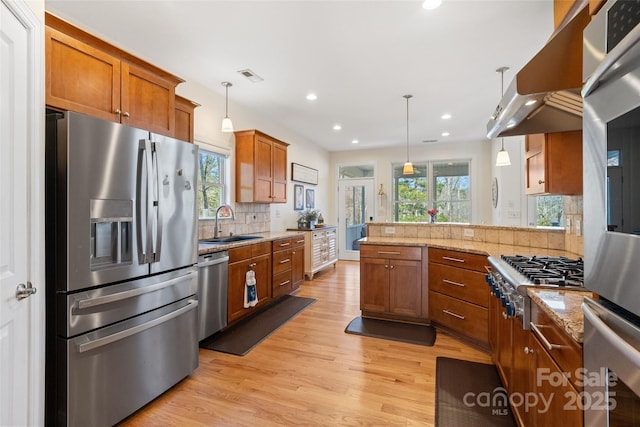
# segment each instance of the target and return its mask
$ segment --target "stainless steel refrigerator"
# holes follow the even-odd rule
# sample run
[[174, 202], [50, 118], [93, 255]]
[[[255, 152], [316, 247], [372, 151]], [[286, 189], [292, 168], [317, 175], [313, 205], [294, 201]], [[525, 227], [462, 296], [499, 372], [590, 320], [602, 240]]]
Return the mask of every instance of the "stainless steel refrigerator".
[[46, 421], [48, 425], [81, 426], [111, 426], [129, 415], [190, 374], [198, 365], [196, 198], [198, 146], [142, 130], [76, 113], [47, 110], [46, 165], [46, 254], [47, 272]]

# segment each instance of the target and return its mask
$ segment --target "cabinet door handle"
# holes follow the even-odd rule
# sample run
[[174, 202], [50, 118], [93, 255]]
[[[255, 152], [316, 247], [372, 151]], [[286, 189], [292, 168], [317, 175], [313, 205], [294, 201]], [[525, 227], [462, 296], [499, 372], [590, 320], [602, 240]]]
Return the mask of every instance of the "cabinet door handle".
[[121, 110], [120, 109], [116, 109], [115, 112], [115, 114], [119, 116], [121, 114]]
[[441, 310], [446, 314], [457, 318], [463, 320], [465, 320], [465, 317], [462, 315], [457, 314], [452, 312], [445, 309]]
[[290, 262], [290, 259], [288, 258], [283, 260], [282, 260], [278, 263], [282, 264]]
[[303, 243], [306, 241], [303, 239], [301, 240], [297, 240], [296, 243]]
[[279, 286], [283, 286], [291, 282], [288, 280], [285, 281], [279, 284]]
[[400, 255], [400, 252], [394, 251], [378, 251], [378, 254], [387, 254], [396, 255]]
[[553, 344], [549, 342], [549, 341], [543, 334], [539, 328], [540, 328], [544, 327], [541, 325], [537, 325], [530, 321], [530, 325], [536, 336], [537, 335], [548, 350], [551, 351], [554, 349], [565, 347], [563, 345]]
[[539, 179], [538, 184], [542, 184], [546, 181], [543, 180], [540, 180]]
[[285, 247], [290, 245], [290, 242], [285, 242], [287, 243], [280, 243], [279, 246], [281, 247]]
[[452, 281], [445, 279], [441, 280], [445, 283], [452, 285], [458, 286], [461, 287], [465, 287], [466, 285], [462, 283], [457, 283], [459, 282]]
[[391, 265], [390, 268], [393, 269], [394, 267], [395, 266]]
[[123, 116], [126, 118], [129, 118], [130, 116], [129, 112], [124, 112]]
[[389, 268], [389, 265], [385, 265], [385, 268]]
[[444, 256], [441, 258], [445, 260], [452, 261], [462, 263], [466, 262], [465, 261], [464, 259], [455, 258], [446, 256]]
[[257, 264], [255, 263], [251, 263], [250, 265], [249, 263], [249, 268], [252, 269], [255, 267], [256, 267]]

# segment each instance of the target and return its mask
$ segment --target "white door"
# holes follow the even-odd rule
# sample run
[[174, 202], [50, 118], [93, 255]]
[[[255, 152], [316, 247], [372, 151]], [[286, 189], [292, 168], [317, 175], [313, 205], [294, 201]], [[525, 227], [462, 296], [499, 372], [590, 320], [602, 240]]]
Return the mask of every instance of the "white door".
[[366, 231], [366, 222], [370, 222], [375, 220], [375, 207], [374, 180], [372, 179], [347, 179], [339, 180], [338, 191], [338, 196], [339, 200], [338, 205], [339, 210], [338, 219], [339, 228], [338, 232], [339, 240], [339, 258], [347, 260], [359, 260], [359, 244], [357, 240], [364, 236]]
[[[43, 152], [43, 76], [42, 67], [44, 55], [42, 48], [43, 41], [42, 24], [24, 2], [0, 0], [0, 201], [0, 311], [0, 425], [43, 425], [44, 373], [44, 253], [41, 249], [44, 243], [42, 215], [44, 208], [42, 200]], [[21, 299], [16, 298], [19, 285], [39, 287], [37, 294]], [[29, 295], [28, 288], [22, 295]]]

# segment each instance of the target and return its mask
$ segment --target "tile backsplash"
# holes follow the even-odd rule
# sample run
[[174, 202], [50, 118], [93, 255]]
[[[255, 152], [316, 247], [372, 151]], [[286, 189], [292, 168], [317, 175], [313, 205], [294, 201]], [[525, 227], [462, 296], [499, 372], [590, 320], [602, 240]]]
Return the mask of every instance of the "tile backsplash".
[[[265, 232], [270, 232], [270, 204], [246, 203], [235, 203], [234, 208], [234, 219], [218, 219], [218, 226], [220, 230], [220, 235], [225, 236], [231, 233], [236, 234], [247, 234]], [[214, 236], [215, 219], [201, 219], [198, 223], [198, 239], [210, 238]]]

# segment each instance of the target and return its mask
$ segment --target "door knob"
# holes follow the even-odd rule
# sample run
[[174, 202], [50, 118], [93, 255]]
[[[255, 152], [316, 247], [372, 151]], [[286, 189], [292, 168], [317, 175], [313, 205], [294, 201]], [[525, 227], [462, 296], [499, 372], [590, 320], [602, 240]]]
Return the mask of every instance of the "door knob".
[[27, 282], [27, 285], [26, 285], [22, 283], [17, 286], [16, 293], [16, 299], [18, 300], [22, 300], [36, 293], [37, 289], [32, 286], [31, 282]]

